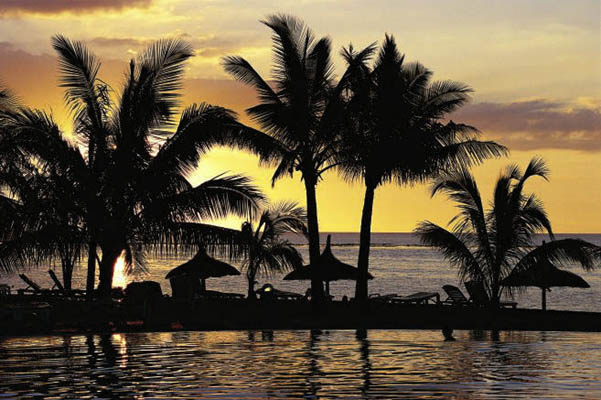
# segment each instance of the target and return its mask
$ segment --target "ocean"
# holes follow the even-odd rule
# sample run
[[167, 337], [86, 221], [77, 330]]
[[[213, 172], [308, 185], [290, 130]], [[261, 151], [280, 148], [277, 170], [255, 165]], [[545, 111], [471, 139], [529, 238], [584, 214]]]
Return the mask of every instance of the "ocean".
[[[601, 398], [601, 334], [572, 332], [454, 331], [456, 341], [446, 342], [439, 330], [272, 330], [251, 331], [164, 332], [14, 337], [0, 337], [0, 399], [145, 398], [182, 399], [486, 399], [548, 399]], [[374, 234], [370, 263], [374, 280], [370, 282], [370, 293], [391, 293], [408, 294], [419, 291], [441, 291], [442, 284], [459, 284], [456, 271], [450, 268], [435, 249], [421, 246], [412, 234]], [[548, 296], [549, 309], [601, 311], [601, 272], [588, 273], [572, 268], [589, 282], [591, 289], [555, 288]], [[345, 262], [356, 263], [358, 234], [332, 233], [333, 253]], [[137, 278], [159, 281], [165, 293], [170, 293], [169, 285], [163, 278], [168, 271], [186, 260], [172, 257], [151, 259], [150, 275]], [[207, 280], [208, 289], [245, 293], [247, 284], [241, 276]], [[260, 279], [282, 289], [303, 293], [310, 283], [281, 281], [281, 274]], [[515, 298], [520, 307], [540, 308], [540, 290], [529, 289]], [[332, 282], [331, 291], [336, 297], [353, 295], [354, 282]], [[45, 267], [27, 273], [43, 286], [51, 286]], [[75, 274], [76, 286], [83, 287], [86, 272], [82, 267]], [[600, 244], [601, 235], [568, 235]], [[23, 286], [15, 276], [1, 279], [16, 287]], [[297, 241], [303, 254], [307, 255], [307, 246], [301, 238], [290, 238]]]
[[[457, 273], [443, 258], [437, 249], [421, 245], [418, 238], [410, 233], [373, 233], [370, 257], [370, 272], [375, 278], [369, 282], [369, 293], [408, 295], [420, 291], [438, 291], [444, 300], [443, 284], [452, 284], [464, 288], [460, 283]], [[578, 266], [560, 266], [580, 275], [591, 285], [589, 289], [553, 288], [547, 295], [547, 303], [548, 309], [562, 310], [601, 311], [601, 271], [586, 272]], [[342, 261], [355, 266], [357, 261], [359, 233], [321, 233], [321, 244], [323, 249], [328, 234], [332, 234], [332, 252]], [[128, 280], [151, 280], [160, 282], [164, 294], [171, 294], [169, 282], [163, 278], [168, 271], [186, 261], [188, 257], [155, 257], [149, 259], [149, 274], [141, 276], [129, 277]], [[247, 294], [247, 285], [244, 273], [239, 276], [207, 279], [207, 289]], [[259, 277], [257, 288], [266, 283], [272, 283], [276, 288], [303, 294], [310, 285], [309, 281], [282, 281], [283, 274], [274, 274], [268, 277]], [[537, 288], [529, 288], [514, 296], [519, 308], [541, 308], [541, 291]], [[354, 296], [354, 281], [335, 281], [330, 284], [330, 293], [339, 299], [345, 295], [350, 298]], [[52, 282], [47, 273], [49, 266], [44, 266], [27, 272], [30, 277], [43, 287], [52, 287]], [[570, 237], [580, 238], [601, 246], [601, 234], [556, 234], [557, 239]], [[308, 247], [304, 238], [299, 236], [290, 236], [289, 240], [297, 245], [305, 260], [308, 264]], [[26, 286], [17, 275], [0, 276], [0, 283], [7, 283], [15, 289]], [[74, 273], [74, 288], [81, 288], [85, 286], [85, 269], [81, 264]], [[541, 242], [547, 238], [540, 234], [535, 240]], [[233, 265], [240, 266], [236, 261], [231, 261]]]

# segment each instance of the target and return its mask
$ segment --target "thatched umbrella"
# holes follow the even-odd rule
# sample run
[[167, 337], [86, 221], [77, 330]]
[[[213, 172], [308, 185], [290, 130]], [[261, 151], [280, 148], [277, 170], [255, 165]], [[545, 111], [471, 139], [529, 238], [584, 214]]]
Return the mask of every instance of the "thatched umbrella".
[[[326, 245], [322, 253], [315, 264], [310, 264], [296, 269], [285, 276], [283, 280], [311, 280], [313, 268], [317, 268], [319, 276], [321, 281], [326, 283], [326, 292], [329, 296], [329, 282], [339, 280], [358, 280], [358, 268], [342, 262], [334, 256], [331, 250], [331, 235], [328, 235]], [[372, 275], [368, 273], [368, 279], [373, 279]]]
[[577, 274], [557, 268], [547, 260], [543, 260], [526, 270], [518, 272], [513, 271], [510, 275], [501, 281], [501, 286], [520, 287], [533, 286], [541, 288], [542, 292], [542, 310], [546, 310], [546, 292], [552, 287], [565, 287], [588, 288], [591, 286]]
[[171, 279], [183, 276], [195, 279], [200, 279], [200, 291], [201, 293], [206, 291], [206, 281], [205, 283], [206, 278], [240, 275], [240, 272], [234, 267], [224, 262], [211, 257], [207, 253], [205, 249], [201, 249], [192, 259], [168, 272], [168, 274], [164, 277], [167, 279]]

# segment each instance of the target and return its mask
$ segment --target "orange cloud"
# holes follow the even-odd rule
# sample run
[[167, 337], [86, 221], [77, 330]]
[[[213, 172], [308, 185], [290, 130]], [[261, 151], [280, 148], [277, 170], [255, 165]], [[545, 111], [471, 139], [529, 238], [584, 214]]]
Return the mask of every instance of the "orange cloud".
[[2, 0], [2, 4], [0, 8], [0, 16], [6, 15], [23, 14], [39, 14], [84, 13], [97, 11], [114, 10], [121, 10], [127, 8], [147, 7], [154, 0], [76, 0], [72, 1], [56, 0]]
[[[195, 51], [195, 56], [203, 58], [213, 58], [237, 52], [246, 47], [253, 47], [259, 45], [260, 41], [258, 38], [251, 35], [246, 37], [227, 35], [193, 35], [186, 33], [180, 33], [175, 35], [166, 35], [166, 37], [173, 37], [184, 40], [192, 45]], [[120, 52], [142, 49], [154, 42], [157, 39], [146, 37], [104, 37], [100, 36], [85, 40], [92, 51], [97, 50], [102, 52], [110, 51], [113, 57]]]
[[597, 107], [588, 108], [580, 107], [569, 109], [566, 104], [548, 101], [543, 99], [506, 103], [493, 103], [489, 102], [472, 104], [465, 107], [453, 115], [453, 119], [474, 125], [483, 132], [485, 136], [498, 140], [513, 150], [553, 149], [566, 149], [586, 151], [601, 151], [601, 108]]

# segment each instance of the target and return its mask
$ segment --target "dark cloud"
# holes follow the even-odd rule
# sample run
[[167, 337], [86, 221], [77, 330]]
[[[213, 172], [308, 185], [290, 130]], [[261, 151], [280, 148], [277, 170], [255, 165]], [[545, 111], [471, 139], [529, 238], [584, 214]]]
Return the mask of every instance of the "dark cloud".
[[569, 108], [564, 104], [540, 99], [536, 100], [507, 103], [478, 103], [469, 105], [454, 114], [451, 119], [471, 124], [480, 129], [487, 138], [492, 138], [516, 150], [528, 150], [549, 148], [581, 150], [586, 151], [601, 151], [601, 109], [596, 108], [573, 107]]
[[147, 7], [153, 0], [1, 0], [0, 11], [0, 16], [18, 14], [49, 14], [72, 13], [84, 13], [97, 11], [114, 10], [121, 10], [126, 8]]

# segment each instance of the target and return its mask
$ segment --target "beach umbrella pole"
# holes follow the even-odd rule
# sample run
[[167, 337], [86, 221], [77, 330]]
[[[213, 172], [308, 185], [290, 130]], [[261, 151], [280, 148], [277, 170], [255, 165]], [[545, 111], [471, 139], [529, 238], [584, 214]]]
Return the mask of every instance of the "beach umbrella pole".
[[542, 288], [542, 310], [545, 311], [546, 311], [546, 293], [547, 289], [546, 288]]

